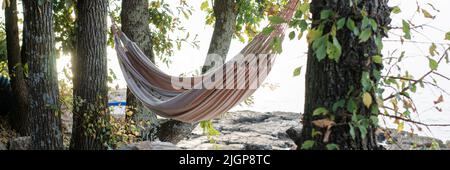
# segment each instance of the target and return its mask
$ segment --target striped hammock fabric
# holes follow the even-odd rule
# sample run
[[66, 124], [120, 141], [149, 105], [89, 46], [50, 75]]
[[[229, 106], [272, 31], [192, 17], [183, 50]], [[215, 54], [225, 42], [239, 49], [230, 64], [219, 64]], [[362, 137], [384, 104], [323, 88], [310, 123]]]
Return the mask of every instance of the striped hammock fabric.
[[[185, 77], [179, 77], [168, 75], [163, 72], [141, 51], [137, 45], [133, 42], [113, 24], [113, 28], [115, 47], [121, 68], [129, 88], [136, 97], [148, 108], [158, 115], [167, 118], [173, 119], [184, 122], [191, 123], [213, 119], [222, 113], [226, 112], [253, 94], [262, 83], [270, 71], [274, 62], [275, 56], [272, 47], [275, 41], [281, 41], [284, 37], [284, 33], [288, 23], [284, 23], [272, 25], [273, 31], [269, 34], [259, 34], [235, 57], [226, 63], [212, 69], [213, 70], [201, 76]], [[291, 0], [284, 11], [280, 12], [279, 17], [287, 21], [291, 19], [295, 12], [298, 4], [298, 0]]]

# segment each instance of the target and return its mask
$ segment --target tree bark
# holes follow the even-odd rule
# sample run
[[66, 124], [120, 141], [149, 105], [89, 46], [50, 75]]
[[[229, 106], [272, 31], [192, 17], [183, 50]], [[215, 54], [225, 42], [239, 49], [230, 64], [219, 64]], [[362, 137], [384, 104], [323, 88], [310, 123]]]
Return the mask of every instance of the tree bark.
[[61, 129], [61, 120], [59, 112], [58, 89], [58, 82], [56, 68], [56, 60], [55, 56], [53, 24], [52, 5], [52, 1], [45, 1], [41, 3], [35, 0], [23, 0], [24, 14], [23, 50], [23, 54], [29, 67], [27, 83], [29, 92], [28, 97], [30, 100], [29, 111], [30, 125], [30, 134], [32, 141], [32, 149], [63, 149], [63, 141]]
[[[153, 46], [151, 37], [151, 33], [148, 22], [150, 17], [149, 8], [149, 0], [134, 0], [132, 1], [122, 1], [122, 10], [120, 15], [122, 24], [122, 30], [130, 39], [136, 43], [144, 53], [149, 57], [152, 62], [154, 62], [154, 55], [152, 47]], [[126, 108], [127, 115], [127, 119], [132, 120], [143, 125], [140, 130], [141, 138], [144, 140], [152, 140], [156, 137], [154, 133], [158, 125], [157, 116], [148, 109], [144, 107], [142, 103], [134, 96], [130, 89], [127, 89], [127, 110]]]
[[109, 139], [108, 131], [107, 127], [109, 122], [109, 116], [107, 110], [107, 104], [108, 100], [107, 95], [107, 57], [106, 53], [107, 45], [107, 14], [108, 0], [78, 0], [76, 7], [77, 14], [76, 29], [77, 44], [76, 47], [76, 55], [73, 59], [74, 104], [73, 119], [73, 131], [70, 148], [78, 150], [101, 150], [107, 148], [106, 143]]
[[10, 119], [12, 127], [20, 134], [24, 136], [28, 135], [28, 107], [29, 103], [28, 98], [28, 90], [26, 85], [25, 76], [23, 70], [24, 66], [22, 61], [22, 57], [20, 51], [20, 43], [19, 36], [17, 2], [16, 0], [10, 0], [10, 5], [5, 8], [5, 19], [6, 39], [7, 43], [8, 63], [8, 67], [9, 73], [11, 80], [11, 86], [13, 94], [12, 102], [14, 106], [11, 114], [10, 115]]
[[202, 69], [202, 73], [205, 73], [214, 66], [214, 58], [209, 55], [214, 54], [220, 57], [222, 63], [225, 63], [227, 55], [228, 54], [231, 42], [235, 29], [237, 13], [236, 12], [236, 2], [233, 0], [224, 1], [216, 0], [213, 5], [213, 9], [215, 18], [215, 23], [214, 30], [210, 44], [208, 52], [208, 56], [205, 61], [205, 63]]
[[[237, 13], [236, 10], [236, 0], [215, 0], [213, 6], [214, 15], [216, 19], [214, 29], [208, 52], [208, 57], [206, 58], [204, 66], [202, 68], [202, 73], [205, 73], [216, 65], [225, 63], [226, 59], [228, 53], [235, 29]], [[161, 124], [161, 126], [158, 132], [158, 136], [160, 140], [173, 143], [177, 143], [189, 135], [192, 131], [199, 123], [190, 124], [181, 122], [174, 120], [170, 120]], [[217, 59], [221, 59], [220, 63], [217, 63]]]
[[[370, 80], [376, 83], [377, 81], [374, 75], [374, 71], [380, 71], [383, 66], [370, 61], [370, 57], [379, 54], [375, 40], [372, 36], [368, 41], [361, 43], [358, 37], [353, 34], [349, 29], [344, 28], [337, 32], [337, 38], [342, 46], [342, 55], [339, 62], [329, 59], [325, 59], [319, 62], [310, 45], [308, 56], [306, 78], [306, 90], [305, 106], [303, 120], [302, 139], [296, 141], [299, 150], [304, 141], [311, 140], [315, 141], [313, 149], [326, 149], [327, 144], [336, 144], [339, 149], [346, 150], [360, 149], [367, 150], [383, 149], [377, 145], [375, 135], [376, 125], [370, 125], [367, 129], [367, 135], [363, 138], [357, 128], [354, 140], [351, 134], [349, 124], [353, 113], [349, 113], [345, 107], [332, 112], [332, 108], [335, 102], [343, 99], [347, 100], [352, 99], [357, 104], [358, 110], [355, 114], [360, 115], [364, 118], [369, 119], [371, 115], [371, 111], [364, 106], [361, 95], [362, 88], [361, 79], [363, 72], [370, 72]], [[357, 5], [351, 7], [348, 0], [325, 1], [321, 0], [313, 0], [311, 4], [311, 12], [313, 16], [313, 28], [317, 28], [320, 21], [321, 10], [331, 10], [340, 17], [351, 17], [355, 22], [357, 27], [360, 28], [362, 23], [361, 11], [366, 10], [369, 17], [376, 20], [381, 35], [386, 35], [383, 29], [390, 23], [390, 10], [387, 4], [387, 0], [359, 0]], [[314, 126], [313, 121], [323, 119], [322, 117], [313, 116], [314, 110], [320, 107], [326, 107], [335, 118], [334, 122], [336, 123], [330, 130], [330, 135], [325, 138], [327, 129]], [[331, 29], [331, 25], [325, 25], [324, 34]], [[374, 98], [376, 95], [374, 90], [370, 90], [368, 93]], [[313, 135], [314, 130], [322, 135]], [[328, 137], [328, 141], [324, 140]]]

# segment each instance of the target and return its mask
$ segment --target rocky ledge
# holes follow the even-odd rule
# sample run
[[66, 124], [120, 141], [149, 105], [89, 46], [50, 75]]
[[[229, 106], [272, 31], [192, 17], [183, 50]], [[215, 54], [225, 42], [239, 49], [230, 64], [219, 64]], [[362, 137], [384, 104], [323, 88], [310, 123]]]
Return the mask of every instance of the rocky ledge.
[[[250, 111], [239, 111], [225, 114], [218, 119], [213, 120], [213, 125], [221, 134], [217, 136], [213, 136], [209, 137], [203, 133], [203, 129], [200, 127], [195, 128], [191, 135], [177, 144], [177, 146], [183, 149], [204, 150], [289, 150], [297, 147], [291, 138], [296, 138], [299, 134], [301, 125], [300, 121], [301, 117], [301, 113], [279, 112], [270, 112], [262, 113]], [[383, 145], [386, 149], [391, 150], [429, 149], [433, 148], [448, 149], [450, 142], [445, 143], [439, 140], [427, 137], [423, 137], [405, 132], [398, 133], [394, 130], [380, 130], [377, 135], [380, 145]]]
[[240, 111], [238, 112], [226, 113], [218, 119], [213, 120], [213, 125], [221, 134], [217, 136], [210, 136], [204, 135], [202, 127], [197, 127], [188, 138], [178, 143], [177, 146], [184, 149], [205, 150], [215, 149], [224, 150], [288, 150], [296, 147], [292, 139], [291, 140], [285, 131], [292, 127], [299, 127], [300, 123], [300, 113], [278, 112], [273, 112], [261, 113], [249, 111]]

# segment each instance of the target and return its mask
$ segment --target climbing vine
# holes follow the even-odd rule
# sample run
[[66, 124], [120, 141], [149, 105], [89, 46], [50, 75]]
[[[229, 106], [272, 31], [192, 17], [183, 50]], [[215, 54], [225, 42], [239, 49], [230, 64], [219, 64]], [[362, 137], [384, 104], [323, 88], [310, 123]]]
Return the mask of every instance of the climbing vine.
[[[411, 114], [420, 112], [417, 109], [411, 96], [412, 93], [416, 93], [419, 85], [424, 88], [426, 84], [436, 87], [443, 93], [448, 94], [439, 84], [432, 75], [440, 77], [449, 80], [446, 76], [437, 72], [439, 65], [449, 63], [448, 59], [449, 43], [441, 44], [445, 52], [441, 53], [437, 50], [437, 43], [430, 42], [429, 54], [425, 56], [429, 61], [428, 66], [431, 70], [418, 79], [414, 79], [412, 75], [407, 71], [403, 74], [393, 75], [392, 68], [394, 67], [401, 71], [399, 64], [405, 56], [405, 51], [402, 51], [400, 55], [396, 60], [391, 57], [382, 57], [383, 43], [382, 37], [388, 33], [393, 34], [390, 30], [401, 29], [402, 34], [398, 36], [400, 40], [398, 42], [402, 44], [409, 41], [413, 38], [413, 30], [420, 35], [420, 31], [416, 29], [428, 26], [427, 24], [418, 25], [413, 23], [412, 19], [403, 19], [399, 27], [392, 26], [380, 28], [375, 18], [370, 18], [365, 10], [360, 11], [359, 16], [342, 17], [330, 10], [325, 9], [320, 12], [320, 19], [316, 27], [310, 24], [311, 19], [307, 17], [307, 25], [308, 31], [307, 40], [314, 53], [315, 58], [320, 62], [324, 60], [331, 60], [339, 64], [342, 53], [342, 48], [341, 44], [336, 36], [336, 32], [341, 30], [346, 29], [359, 39], [359, 43], [364, 43], [370, 40], [374, 41], [378, 50], [375, 55], [367, 56], [368, 64], [376, 65], [371, 70], [363, 70], [360, 83], [361, 89], [352, 88], [345, 99], [338, 100], [332, 106], [332, 108], [322, 107], [317, 108], [312, 114], [315, 121], [311, 122], [315, 127], [327, 129], [325, 135], [313, 128], [312, 137], [314, 138], [318, 135], [324, 136], [324, 143], [326, 143], [331, 127], [340, 125], [334, 122], [334, 113], [340, 109], [344, 109], [351, 114], [351, 121], [347, 124], [349, 127], [349, 132], [353, 139], [359, 137], [365, 139], [369, 128], [377, 128], [380, 124], [380, 117], [386, 122], [383, 118], [393, 118], [398, 131], [403, 131], [406, 123], [411, 123], [420, 130], [420, 126], [449, 126], [444, 124], [438, 125], [431, 125], [412, 120]], [[435, 17], [432, 13], [417, 3], [416, 13], [421, 14], [425, 18], [433, 20]], [[316, 141], [308, 140], [303, 142], [301, 149], [309, 149], [314, 147]], [[403, 11], [397, 6], [391, 8], [392, 15], [400, 14]], [[340, 149], [336, 144], [327, 144], [326, 149]], [[444, 97], [442, 95], [433, 103], [436, 105], [444, 102]], [[435, 12], [440, 12], [431, 3], [425, 4]], [[370, 116], [358, 114], [361, 109], [367, 110]], [[294, 76], [300, 76], [301, 67], [294, 70]], [[449, 36], [449, 32], [444, 32], [444, 40], [450, 40]], [[359, 0], [350, 0], [350, 5], [357, 5]], [[355, 18], [358, 18], [360, 24], [356, 24]], [[385, 66], [390, 66], [389, 69], [382, 70]], [[442, 111], [437, 105], [434, 109]], [[393, 92], [387, 93], [388, 88]], [[431, 82], [425, 79], [431, 78]], [[357, 106], [363, 106], [366, 108], [360, 108]], [[393, 107], [387, 106], [389, 103]], [[360, 95], [354, 96], [355, 93]], [[358, 103], [362, 101], [362, 105]], [[290, 38], [295, 37], [290, 35]]]

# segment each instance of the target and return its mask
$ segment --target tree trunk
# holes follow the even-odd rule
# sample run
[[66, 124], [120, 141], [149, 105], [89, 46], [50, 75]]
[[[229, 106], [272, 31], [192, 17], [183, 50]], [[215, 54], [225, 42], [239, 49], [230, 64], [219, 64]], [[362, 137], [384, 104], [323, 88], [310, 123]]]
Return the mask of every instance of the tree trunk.
[[[306, 78], [306, 90], [305, 107], [303, 119], [302, 139], [296, 142], [299, 150], [305, 141], [314, 141], [313, 149], [327, 149], [327, 145], [332, 144], [337, 145], [339, 149], [348, 150], [358, 149], [369, 150], [382, 149], [378, 145], [375, 137], [376, 123], [370, 123], [367, 126], [367, 135], [361, 135], [361, 130], [353, 125], [355, 133], [351, 133], [352, 116], [359, 116], [359, 119], [369, 120], [374, 117], [377, 118], [377, 113], [371, 113], [371, 109], [367, 109], [363, 102], [362, 95], [364, 91], [369, 93], [375, 104], [375, 95], [376, 84], [370, 90], [363, 90], [362, 77], [364, 72], [369, 73], [369, 80], [377, 84], [376, 72], [380, 71], [382, 66], [371, 61], [371, 57], [380, 54], [376, 44], [375, 38], [371, 36], [366, 42], [360, 43], [360, 39], [354, 33], [344, 26], [344, 28], [338, 31], [336, 36], [342, 46], [342, 55], [339, 62], [329, 59], [318, 61], [310, 45], [308, 56]], [[366, 10], [368, 17], [373, 19], [377, 22], [378, 32], [381, 36], [386, 36], [384, 28], [390, 23], [390, 9], [387, 5], [387, 0], [360, 0], [352, 8], [350, 4], [355, 1], [341, 0], [333, 1], [313, 0], [311, 4], [311, 12], [313, 16], [313, 28], [317, 28], [320, 21], [322, 10], [331, 10], [338, 16], [337, 19], [344, 17], [352, 18], [355, 21], [356, 27], [361, 28], [362, 20], [361, 11]], [[313, 112], [319, 107], [325, 107], [334, 118], [335, 125], [328, 130], [312, 122], [318, 120], [323, 120], [325, 116], [313, 116]], [[350, 113], [347, 108], [352, 105], [351, 99], [358, 108], [355, 114]], [[345, 105], [333, 111], [333, 105], [341, 100], [345, 100]], [[331, 24], [325, 24], [324, 33], [330, 32]]]
[[16, 0], [10, 0], [10, 5], [5, 8], [5, 25], [7, 42], [8, 64], [9, 73], [11, 80], [11, 86], [13, 94], [12, 102], [14, 107], [10, 115], [12, 127], [20, 134], [24, 136], [28, 135], [28, 105], [29, 107], [27, 88], [24, 74], [23, 70], [24, 66], [22, 61], [22, 57], [20, 53], [20, 45], [19, 36], [17, 2]]
[[[205, 73], [216, 65], [225, 63], [226, 59], [234, 33], [236, 22], [237, 13], [236, 10], [236, 0], [215, 0], [213, 5], [214, 15], [216, 19], [213, 33], [208, 52], [208, 57], [206, 58], [204, 66], [202, 68], [202, 73]], [[158, 136], [160, 140], [173, 143], [177, 143], [181, 140], [188, 136], [192, 131], [199, 123], [190, 124], [181, 122], [174, 120], [170, 120], [162, 124], [158, 132]], [[220, 63], [219, 63], [215, 60], [220, 60]]]
[[108, 130], [109, 116], [107, 110], [107, 104], [108, 100], [107, 95], [107, 57], [106, 53], [107, 45], [107, 14], [108, 0], [78, 0], [76, 8], [77, 14], [76, 29], [77, 42], [76, 51], [76, 55], [73, 59], [73, 74], [74, 92], [73, 131], [70, 148], [78, 150], [101, 150], [107, 148], [106, 143], [109, 139]]
[[23, 49], [23, 54], [29, 67], [27, 83], [29, 94], [30, 103], [29, 107], [30, 133], [33, 149], [63, 149], [63, 141], [61, 129], [61, 122], [58, 97], [58, 82], [56, 68], [56, 62], [54, 45], [53, 19], [52, 12], [52, 1], [46, 1], [40, 2], [33, 0], [23, 0], [24, 14]]
[[[149, 0], [134, 0], [132, 1], [122, 1], [122, 10], [120, 15], [122, 24], [122, 30], [132, 41], [136, 42], [142, 51], [149, 57], [152, 62], [154, 62], [154, 56], [152, 47], [153, 45], [151, 41], [151, 33], [148, 22], [150, 17], [149, 8]], [[158, 124], [156, 115], [146, 108], [143, 105], [133, 94], [130, 89], [127, 89], [127, 118], [132, 120], [143, 125], [141, 129], [141, 136], [143, 140], [152, 140], [155, 138], [155, 134], [153, 134], [156, 130]]]
[[235, 29], [237, 13], [236, 12], [236, 2], [233, 0], [224, 1], [216, 0], [213, 5], [213, 9], [215, 18], [215, 23], [213, 35], [210, 44], [208, 52], [208, 56], [205, 61], [205, 63], [202, 69], [202, 73], [205, 73], [214, 66], [215, 57], [212, 57], [211, 54], [214, 54], [220, 57], [221, 63], [225, 63]]

